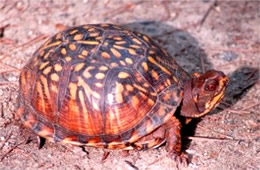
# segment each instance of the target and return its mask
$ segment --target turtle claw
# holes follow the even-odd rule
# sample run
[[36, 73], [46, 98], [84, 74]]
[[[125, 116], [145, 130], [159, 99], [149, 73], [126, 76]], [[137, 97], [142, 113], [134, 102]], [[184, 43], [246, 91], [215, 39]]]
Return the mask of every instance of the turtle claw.
[[189, 158], [187, 154], [183, 153], [179, 154], [179, 153], [172, 152], [171, 154], [170, 152], [170, 156], [176, 163], [178, 168], [180, 164], [182, 166], [184, 167], [187, 167], [189, 163]]
[[38, 136], [37, 137], [38, 149], [41, 149], [44, 145], [46, 141], [46, 139], [42, 137]]

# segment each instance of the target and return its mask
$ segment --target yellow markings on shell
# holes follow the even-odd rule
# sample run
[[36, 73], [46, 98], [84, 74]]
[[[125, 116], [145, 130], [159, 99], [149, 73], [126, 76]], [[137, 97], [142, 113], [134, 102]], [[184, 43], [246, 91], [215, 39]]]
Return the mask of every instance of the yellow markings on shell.
[[153, 106], [155, 102], [151, 99], [149, 98], [147, 102], [149, 104], [147, 105]]
[[148, 91], [144, 88], [136, 84], [133, 84], [134, 87], [143, 92], [147, 92]]
[[68, 56], [64, 58], [66, 59], [65, 60], [68, 62], [72, 60], [72, 58]]
[[49, 61], [47, 61], [41, 64], [39, 69], [42, 70], [45, 66], [49, 64]]
[[86, 95], [87, 95], [87, 98], [90, 98], [90, 94], [92, 93], [92, 89], [90, 88], [88, 84], [86, 84], [84, 80], [80, 77], [78, 79], [78, 84], [76, 85], [83, 87]]
[[124, 41], [116, 41], [115, 44], [121, 45], [122, 44], [126, 44], [128, 42]]
[[75, 71], [79, 71], [80, 70], [84, 67], [85, 63], [80, 63], [75, 66]]
[[78, 55], [78, 58], [84, 59], [86, 58], [82, 55]]
[[132, 92], [134, 89], [135, 88], [131, 85], [127, 84], [126, 87], [127, 90]]
[[140, 45], [142, 44], [142, 42], [135, 38], [131, 39], [136, 43]]
[[50, 100], [50, 92], [49, 91], [47, 79], [42, 75], [41, 74], [40, 79], [43, 84], [45, 94], [48, 100], [49, 98]]
[[43, 74], [47, 75], [51, 70], [52, 68], [53, 67], [49, 66], [43, 70]]
[[51, 80], [56, 81], [56, 82], [59, 81], [59, 77], [58, 74], [55, 73], [51, 74], [50, 78], [51, 76]]
[[119, 61], [122, 66], [126, 66], [126, 63], [123, 61], [121, 60]]
[[138, 109], [139, 101], [138, 97], [136, 96], [132, 96], [131, 100], [132, 102], [133, 107], [137, 110]]
[[94, 28], [89, 28], [88, 31], [91, 32], [97, 30]]
[[147, 96], [142, 92], [138, 93], [141, 95], [142, 99], [146, 100], [147, 98]]
[[103, 84], [98, 82], [99, 83], [95, 83], [95, 86], [100, 88], [103, 87]]
[[144, 83], [143, 86], [145, 87], [149, 87], [149, 84], [148, 83]]
[[70, 82], [69, 85], [69, 90], [72, 100], [76, 100], [77, 86], [77, 84]]
[[100, 36], [95, 37], [96, 40], [101, 40], [103, 38]]
[[77, 43], [89, 45], [98, 45], [99, 43], [99, 41], [94, 41], [86, 40], [82, 41], [84, 40], [80, 40], [78, 41], [77, 42]]
[[65, 48], [62, 48], [61, 51], [62, 54], [65, 55], [67, 54], [67, 52]]
[[133, 44], [129, 46], [136, 49], [138, 49], [142, 48], [138, 45]]
[[153, 92], [148, 93], [153, 96], [157, 96], [157, 93]]
[[142, 64], [141, 64], [145, 72], [149, 71], [148, 70], [148, 64], [146, 62], [142, 62]]
[[123, 103], [124, 99], [123, 101], [123, 97], [122, 93], [118, 93], [116, 96], [116, 100], [118, 104]]
[[101, 66], [100, 65], [99, 70], [104, 71], [108, 70], [108, 67], [106, 66]]
[[103, 43], [104, 44], [102, 45], [107, 47], [109, 43], [106, 41]]
[[86, 25], [82, 27], [85, 29], [89, 29], [89, 27], [90, 26]]
[[71, 51], [75, 51], [77, 48], [75, 44], [69, 44], [69, 48]]
[[83, 120], [84, 118], [84, 122], [88, 122], [88, 115], [86, 114], [87, 112], [87, 107], [86, 107], [84, 95], [82, 90], [79, 90], [79, 99], [81, 100], [79, 100], [82, 107], [83, 113], [85, 113], [83, 117], [84, 117]]
[[170, 79], [166, 79], [166, 85], [169, 85], [167, 86], [171, 85], [171, 83]]
[[[132, 133], [130, 140], [129, 138], [129, 143], [133, 143], [137, 141], [140, 137], [138, 136], [140, 136], [137, 130], [133, 130], [135, 131]], [[129, 149], [133, 149], [133, 146], [129, 146], [128, 148], [127, 146], [127, 150], [129, 147]], [[125, 150], [125, 149], [124, 148], [124, 150]]]
[[130, 64], [134, 64], [133, 63], [132, 59], [127, 57], [128, 58], [125, 58], [126, 63]]
[[94, 66], [90, 66], [88, 67], [84, 70], [83, 75], [85, 78], [90, 78], [92, 76], [89, 71], [94, 69], [95, 67]]
[[112, 48], [110, 49], [113, 54], [116, 58], [120, 58], [121, 57], [121, 53], [114, 48]]
[[79, 31], [76, 29], [74, 30], [72, 30], [69, 34], [71, 35]]
[[135, 77], [137, 81], [138, 82], [142, 82], [143, 80], [142, 76], [140, 75], [141, 74], [135, 73]]
[[118, 77], [118, 78], [123, 79], [130, 77], [129, 73], [125, 72], [119, 72]]
[[43, 58], [46, 59], [49, 57], [50, 53], [51, 52], [49, 52], [45, 54]]
[[119, 65], [117, 63], [113, 62], [109, 65], [111, 65], [111, 67], [117, 67]]
[[172, 76], [173, 80], [177, 83], [178, 83], [178, 79], [174, 76]]
[[114, 37], [113, 39], [118, 41], [122, 40], [122, 37]]
[[94, 91], [93, 90], [91, 94], [93, 94], [91, 95], [98, 99], [100, 99], [100, 94]]
[[109, 59], [111, 56], [106, 52], [102, 52], [101, 54], [101, 58], [102, 57], [106, 59]]
[[116, 99], [117, 103], [123, 103], [123, 97], [122, 93], [124, 90], [124, 86], [120, 83], [116, 83], [116, 91], [117, 91], [116, 95]]
[[52, 91], [56, 93], [57, 94], [58, 93], [58, 89], [56, 85], [55, 84], [51, 84], [51, 89], [50, 87], [51, 91]]
[[89, 52], [86, 50], [82, 50], [81, 54], [84, 56], [87, 56]]
[[160, 68], [161, 70], [169, 75], [171, 75], [170, 71], [169, 71], [164, 67], [155, 61], [153, 57], [149, 56], [148, 55], [148, 60], [152, 63]]
[[146, 130], [147, 132], [151, 132], [153, 129], [152, 122], [151, 124], [151, 119], [148, 119], [146, 122]]
[[120, 93], [124, 91], [124, 86], [120, 83], [116, 82], [116, 90]]
[[61, 33], [58, 33], [55, 38], [57, 39], [61, 39], [62, 35]]
[[147, 36], [143, 35], [143, 39], [147, 42], [149, 42], [149, 38]]
[[92, 102], [93, 107], [95, 110], [99, 110], [100, 108], [97, 102], [95, 101]]
[[114, 48], [123, 50], [124, 49], [128, 49], [125, 47], [117, 45], [113, 45]]
[[99, 36], [100, 32], [92, 32], [94, 33], [90, 33], [89, 36], [91, 37], [95, 37]]
[[41, 85], [40, 81], [37, 81], [36, 86], [37, 91], [40, 97], [42, 102], [43, 102], [42, 105], [43, 109], [44, 107], [43, 108], [44, 105], [44, 101], [42, 89], [42, 85]]
[[107, 96], [107, 100], [110, 105], [112, 105], [114, 100], [113, 98], [113, 94], [110, 94], [110, 92]]
[[47, 45], [42, 48], [44, 49], [52, 47], [60, 45], [62, 42], [63, 41], [55, 41], [55, 42]]
[[149, 50], [149, 54], [155, 54], [155, 51], [151, 50]]
[[75, 41], [80, 40], [83, 38], [83, 34], [78, 34], [74, 36], [74, 40], [77, 40]]
[[105, 76], [105, 74], [103, 73], [97, 73], [95, 76], [96, 79], [103, 79]]
[[54, 66], [54, 70], [58, 72], [62, 70], [62, 66], [59, 64], [55, 64]]
[[133, 49], [129, 48], [128, 51], [131, 55], [137, 55], [136, 51]]

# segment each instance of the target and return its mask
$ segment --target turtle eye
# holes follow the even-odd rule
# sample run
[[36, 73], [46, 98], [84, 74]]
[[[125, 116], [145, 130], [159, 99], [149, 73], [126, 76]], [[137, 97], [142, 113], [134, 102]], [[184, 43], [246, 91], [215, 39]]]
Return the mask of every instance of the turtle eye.
[[210, 82], [206, 85], [205, 90], [208, 91], [215, 91], [217, 87], [217, 82], [215, 81], [211, 81], [213, 82]]

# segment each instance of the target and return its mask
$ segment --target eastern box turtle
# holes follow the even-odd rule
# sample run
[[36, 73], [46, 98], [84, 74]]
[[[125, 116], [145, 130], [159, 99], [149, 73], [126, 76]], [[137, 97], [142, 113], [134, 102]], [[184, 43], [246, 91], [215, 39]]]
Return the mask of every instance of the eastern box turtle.
[[36, 51], [31, 59], [22, 70], [20, 77], [20, 87], [18, 99], [18, 114], [24, 125], [38, 135], [51, 141], [111, 149], [121, 149], [125, 150], [154, 148], [165, 142], [170, 156], [181, 161], [186, 160], [186, 156], [181, 151], [181, 124], [175, 113], [176, 109], [180, 110], [179, 115], [188, 118], [201, 117], [213, 109], [223, 97], [228, 79], [222, 72], [211, 70], [202, 75], [196, 74], [189, 76], [166, 51], [161, 48], [150, 38], [143, 34], [125, 29], [117, 25], [105, 24], [87, 25], [70, 28], [55, 35], [48, 40]]

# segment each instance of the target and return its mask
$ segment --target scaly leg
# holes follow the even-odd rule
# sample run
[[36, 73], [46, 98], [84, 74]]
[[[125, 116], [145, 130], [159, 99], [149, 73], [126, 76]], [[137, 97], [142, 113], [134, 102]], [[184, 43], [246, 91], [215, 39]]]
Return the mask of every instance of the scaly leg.
[[177, 165], [180, 164], [187, 166], [188, 162], [188, 156], [184, 153], [181, 152], [181, 124], [179, 120], [175, 117], [174, 116], [167, 122], [166, 137], [166, 148], [170, 156], [176, 161]]

